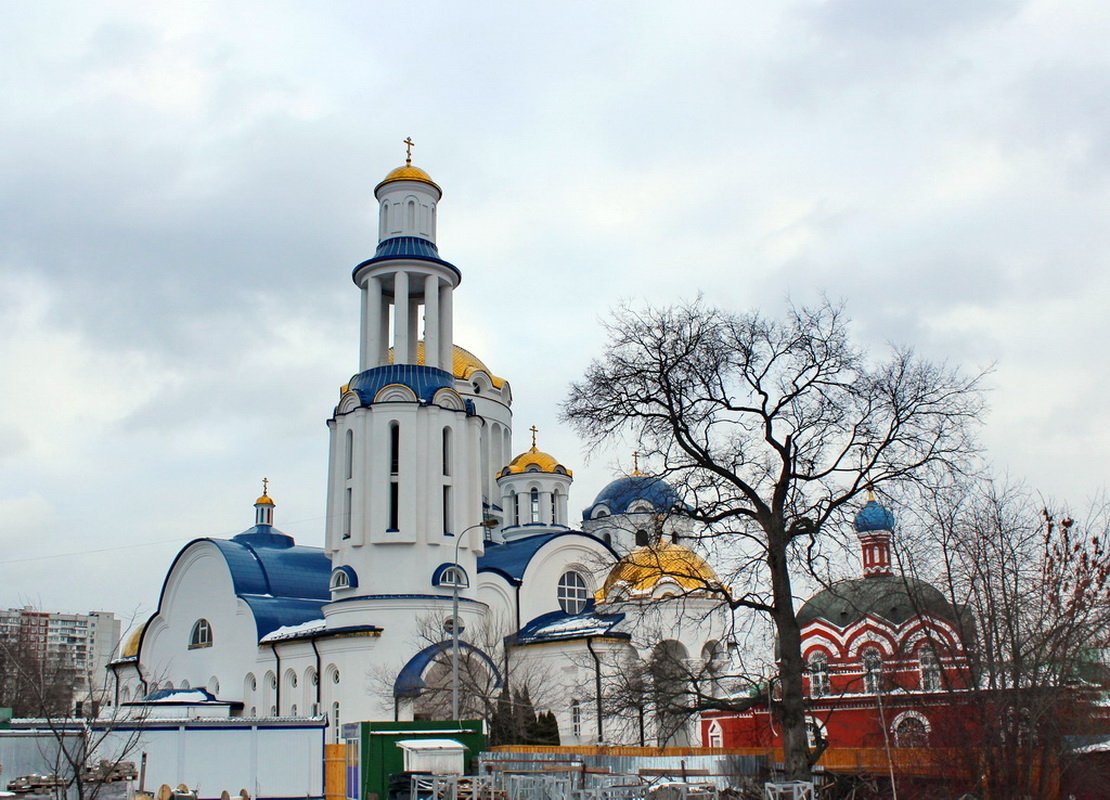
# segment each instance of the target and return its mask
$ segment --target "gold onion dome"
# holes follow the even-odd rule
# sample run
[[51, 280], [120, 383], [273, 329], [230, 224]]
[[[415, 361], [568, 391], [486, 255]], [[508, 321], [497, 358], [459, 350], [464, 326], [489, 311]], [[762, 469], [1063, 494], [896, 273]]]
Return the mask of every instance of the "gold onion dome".
[[427, 172], [420, 168], [411, 165], [411, 162], [394, 169], [375, 187], [375, 192], [383, 186], [390, 183], [401, 181], [415, 181], [427, 184], [432, 186], [442, 194], [442, 189], [435, 183]]
[[[456, 345], [453, 346], [452, 372], [455, 378], [463, 380], [469, 380], [473, 373], [480, 371], [488, 375], [493, 386], [499, 389], [505, 385], [505, 379], [497, 376], [476, 356], [469, 351]], [[425, 346], [423, 340], [419, 340], [417, 343], [416, 364], [425, 365]], [[387, 358], [389, 363], [394, 363], [394, 348], [389, 348]]]
[[275, 505], [272, 499], [266, 494], [264, 494], [255, 500], [255, 505]]
[[573, 478], [573, 472], [559, 463], [555, 457], [538, 449], [534, 444], [529, 450], [516, 456], [500, 473], [499, 477], [514, 474], [519, 474], [527, 472], [540, 472], [552, 474], [563, 474]]
[[663, 581], [674, 582], [684, 592], [694, 592], [723, 588], [715, 572], [705, 560], [688, 548], [678, 544], [660, 541], [653, 544], [636, 548], [619, 561], [611, 570], [602, 587], [594, 597], [599, 602], [606, 600], [614, 589], [622, 588], [621, 596], [633, 596], [649, 594]]

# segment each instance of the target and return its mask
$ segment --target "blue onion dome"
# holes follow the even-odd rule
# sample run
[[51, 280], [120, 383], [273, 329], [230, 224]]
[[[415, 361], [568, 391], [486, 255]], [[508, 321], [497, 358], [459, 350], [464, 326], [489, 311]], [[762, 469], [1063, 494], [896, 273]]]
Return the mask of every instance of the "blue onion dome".
[[854, 522], [854, 528], [859, 533], [866, 533], [876, 531], [892, 531], [895, 524], [895, 518], [892, 512], [872, 498], [856, 516]]
[[669, 512], [681, 503], [678, 494], [670, 484], [660, 478], [637, 474], [616, 479], [608, 484], [597, 496], [592, 504], [583, 511], [583, 520], [593, 519], [597, 511], [604, 511], [611, 515], [627, 513], [631, 507], [639, 502], [647, 503], [655, 513]]

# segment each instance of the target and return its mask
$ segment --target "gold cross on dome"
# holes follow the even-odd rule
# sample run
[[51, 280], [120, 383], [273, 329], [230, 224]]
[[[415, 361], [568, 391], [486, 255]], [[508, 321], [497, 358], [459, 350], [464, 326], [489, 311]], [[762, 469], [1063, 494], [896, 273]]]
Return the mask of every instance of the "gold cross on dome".
[[412, 150], [414, 143], [410, 136], [403, 140], [403, 142], [406, 146], [406, 166], [411, 165], [411, 158]]
[[538, 432], [538, 428], [534, 425], [530, 427], [530, 429], [532, 436], [532, 448], [535, 449], [537, 445], [537, 441], [536, 437]]
[[634, 476], [638, 476], [641, 474], [639, 469], [638, 460], [640, 455], [638, 451], [633, 451], [632, 455], [634, 460], [634, 467], [632, 475]]
[[264, 477], [262, 480], [263, 486], [263, 495], [266, 496], [268, 492], [268, 478]]

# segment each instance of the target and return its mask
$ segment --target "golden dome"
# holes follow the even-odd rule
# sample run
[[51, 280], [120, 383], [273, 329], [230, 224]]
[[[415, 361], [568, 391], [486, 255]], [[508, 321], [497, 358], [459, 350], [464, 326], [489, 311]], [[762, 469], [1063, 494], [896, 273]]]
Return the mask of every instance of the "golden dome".
[[[455, 378], [468, 381], [473, 373], [480, 371], [488, 375], [492, 384], [495, 388], [500, 389], [505, 385], [505, 379], [497, 376], [476, 356], [469, 351], [454, 344], [453, 354], [452, 372]], [[418, 340], [417, 345], [417, 356], [416, 363], [422, 366], [425, 362], [425, 348], [423, 340]], [[394, 349], [389, 347], [387, 357], [389, 364], [394, 362]]]
[[135, 629], [128, 637], [120, 653], [120, 658], [129, 658], [138, 656], [140, 641], [146, 625], [142, 625]]
[[622, 594], [630, 596], [650, 594], [660, 582], [665, 580], [674, 582], [684, 591], [692, 591], [723, 588], [714, 570], [699, 556], [690, 549], [678, 544], [659, 541], [653, 544], [637, 548], [620, 560], [611, 570], [602, 588], [596, 593], [595, 598], [598, 602], [606, 601], [612, 590], [620, 585], [624, 590]]
[[533, 445], [529, 450], [516, 456], [508, 465], [501, 470], [498, 477], [535, 471], [554, 474], [564, 474], [571, 478], [573, 475], [572, 471], [564, 467], [551, 455], [538, 449]]
[[425, 183], [432, 186], [442, 194], [441, 188], [433, 181], [428, 173], [424, 170], [407, 163], [391, 171], [375, 188], [375, 192], [383, 186], [389, 183], [401, 181], [415, 181]]
[[255, 505], [275, 505], [273, 501], [267, 494], [264, 494], [255, 500]]

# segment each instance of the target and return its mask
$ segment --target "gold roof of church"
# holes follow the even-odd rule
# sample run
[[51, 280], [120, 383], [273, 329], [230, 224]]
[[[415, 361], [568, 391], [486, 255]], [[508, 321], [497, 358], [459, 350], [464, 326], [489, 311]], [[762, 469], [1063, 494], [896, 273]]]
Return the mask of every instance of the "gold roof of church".
[[[479, 358], [469, 351], [454, 344], [453, 348], [452, 371], [454, 377], [467, 381], [474, 372], [481, 371], [488, 375], [494, 387], [500, 389], [505, 385], [505, 379], [495, 375]], [[423, 340], [418, 340], [417, 345], [417, 364], [421, 365], [425, 364], [425, 348]], [[389, 364], [394, 362], [394, 348], [389, 348], [387, 356]]]
[[405, 164], [392, 170], [375, 188], [375, 192], [383, 186], [389, 183], [400, 181], [416, 181], [425, 183], [434, 187], [442, 193], [442, 189], [435, 183], [427, 172], [420, 168], [413, 166], [409, 163]]
[[264, 494], [256, 499], [255, 505], [275, 505], [272, 499], [266, 494]]
[[145, 625], [136, 628], [128, 637], [124, 644], [120, 654], [120, 658], [128, 658], [138, 656], [140, 642], [145, 626]]
[[[558, 473], [573, 477], [572, 471], [560, 464], [556, 458], [533, 445], [529, 450], [516, 456], [509, 464], [502, 469], [499, 475], [518, 474], [530, 471], [537, 471], [547, 473]], [[535, 466], [535, 470], [529, 469]]]
[[722, 587], [715, 572], [706, 561], [687, 547], [675, 543], [659, 541], [653, 544], [636, 548], [620, 560], [611, 570], [602, 587], [594, 596], [598, 602], [604, 601], [617, 585], [623, 584], [630, 595], [649, 593], [664, 579], [676, 582], [683, 590], [694, 591]]

